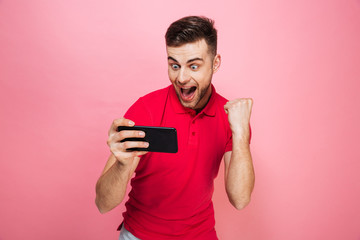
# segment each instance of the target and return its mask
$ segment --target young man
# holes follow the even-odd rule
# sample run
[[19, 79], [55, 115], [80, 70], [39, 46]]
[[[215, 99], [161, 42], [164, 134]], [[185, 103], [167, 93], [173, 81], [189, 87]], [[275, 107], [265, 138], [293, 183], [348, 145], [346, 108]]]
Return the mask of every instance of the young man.
[[[171, 85], [140, 98], [127, 112], [123, 118], [114, 120], [109, 131], [108, 143], [111, 154], [96, 187], [96, 204], [102, 214], [119, 205], [125, 196], [127, 184], [131, 180], [132, 187], [121, 227], [120, 239], [204, 239], [208, 240], [217, 239], [214, 227], [215, 223], [212, 199], [214, 178], [217, 176], [221, 160], [224, 156], [226, 192], [231, 203], [236, 209], [242, 209], [249, 203], [254, 184], [254, 172], [249, 144], [251, 135], [249, 124], [252, 106], [252, 99], [237, 99], [228, 101], [217, 93], [211, 82], [213, 74], [220, 68], [221, 58], [217, 51], [217, 33], [212, 20], [202, 17], [191, 16], [183, 18], [171, 24], [166, 33], [166, 47], [168, 58], [168, 73]], [[124, 138], [135, 137], [144, 137], [144, 131], [116, 131], [118, 126], [133, 126], [138, 125], [174, 127], [178, 130], [178, 153], [126, 152], [126, 148], [139, 147], [149, 147], [147, 142], [121, 142]]]

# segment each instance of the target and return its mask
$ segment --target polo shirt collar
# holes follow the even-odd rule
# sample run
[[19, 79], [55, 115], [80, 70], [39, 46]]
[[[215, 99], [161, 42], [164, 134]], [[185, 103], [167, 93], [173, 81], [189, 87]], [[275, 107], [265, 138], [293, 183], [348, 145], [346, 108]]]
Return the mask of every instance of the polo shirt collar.
[[[186, 113], [194, 115], [196, 115], [196, 111], [192, 109], [184, 107], [181, 103], [176, 93], [173, 85], [171, 85], [170, 88], [169, 94], [172, 107], [176, 114], [177, 113], [182, 114]], [[215, 103], [215, 98], [216, 92], [214, 87], [211, 83], [212, 92], [209, 100], [205, 107], [199, 114], [204, 114], [211, 117], [215, 116], [216, 112]]]

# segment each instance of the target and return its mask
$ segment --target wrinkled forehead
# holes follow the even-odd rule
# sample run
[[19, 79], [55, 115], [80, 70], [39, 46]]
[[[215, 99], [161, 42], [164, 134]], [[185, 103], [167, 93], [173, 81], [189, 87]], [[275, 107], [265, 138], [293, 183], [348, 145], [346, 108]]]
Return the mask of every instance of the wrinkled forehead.
[[187, 43], [180, 46], [175, 47], [169, 46], [166, 47], [168, 57], [175, 59], [180, 62], [185, 62], [191, 59], [200, 58], [204, 59], [204, 60], [212, 56], [208, 50], [208, 46], [204, 39], [202, 40], [191, 43]]

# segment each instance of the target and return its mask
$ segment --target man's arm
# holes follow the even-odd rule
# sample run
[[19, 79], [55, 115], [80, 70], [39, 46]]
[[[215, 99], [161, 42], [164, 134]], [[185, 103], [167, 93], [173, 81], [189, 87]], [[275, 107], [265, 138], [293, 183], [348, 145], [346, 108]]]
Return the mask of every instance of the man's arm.
[[228, 115], [229, 122], [232, 133], [232, 151], [226, 152], [224, 155], [225, 169], [225, 184], [228, 197], [230, 201], [235, 208], [240, 210], [247, 206], [250, 201], [252, 192], [254, 187], [255, 176], [249, 144], [250, 132], [249, 124], [252, 106], [252, 99], [238, 99], [228, 102], [224, 107], [224, 108]]
[[140, 156], [146, 153], [138, 151], [131, 152], [127, 152], [126, 149], [135, 147], [146, 148], [148, 143], [139, 141], [140, 142], [135, 142], [131, 141], [121, 142], [124, 138], [139, 137], [144, 137], [144, 133], [140, 131], [123, 131], [117, 132], [116, 130], [118, 126], [134, 126], [133, 122], [127, 119], [122, 118], [114, 120], [114, 121], [109, 131], [109, 137], [107, 142], [112, 153], [109, 158], [102, 173], [96, 185], [96, 198], [95, 202], [100, 212], [105, 213], [109, 211], [121, 203], [125, 196], [127, 185], [133, 174], [140, 160]]

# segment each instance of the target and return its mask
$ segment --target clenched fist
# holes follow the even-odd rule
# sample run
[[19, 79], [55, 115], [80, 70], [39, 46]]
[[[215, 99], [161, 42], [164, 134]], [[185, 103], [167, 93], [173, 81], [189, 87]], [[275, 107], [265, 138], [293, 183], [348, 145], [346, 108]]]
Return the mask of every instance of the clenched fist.
[[233, 138], [235, 137], [245, 141], [249, 143], [250, 133], [250, 128], [249, 126], [251, 113], [252, 109], [253, 101], [251, 98], [240, 98], [227, 102], [224, 106], [225, 111], [228, 115], [229, 124], [233, 134]]

